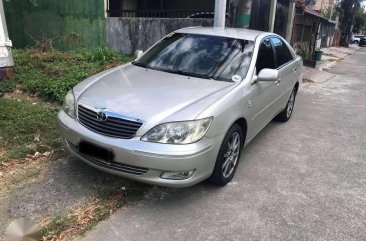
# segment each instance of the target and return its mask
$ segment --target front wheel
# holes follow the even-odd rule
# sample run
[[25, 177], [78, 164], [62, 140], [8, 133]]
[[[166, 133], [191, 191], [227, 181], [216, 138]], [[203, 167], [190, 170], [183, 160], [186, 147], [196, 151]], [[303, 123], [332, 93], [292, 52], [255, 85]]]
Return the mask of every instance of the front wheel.
[[226, 135], [221, 146], [215, 165], [214, 170], [209, 180], [212, 183], [221, 186], [223, 186], [230, 182], [234, 176], [240, 157], [242, 149], [244, 142], [244, 138], [242, 128], [238, 124], [234, 124], [229, 130]]

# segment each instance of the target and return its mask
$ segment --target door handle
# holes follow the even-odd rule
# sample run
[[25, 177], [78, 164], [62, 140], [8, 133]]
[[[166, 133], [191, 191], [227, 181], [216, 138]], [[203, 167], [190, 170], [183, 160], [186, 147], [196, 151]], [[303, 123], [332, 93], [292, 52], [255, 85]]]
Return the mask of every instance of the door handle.
[[297, 69], [298, 68], [294, 68], [293, 71], [296, 71]]
[[278, 86], [280, 84], [281, 80], [282, 79], [279, 79], [275, 81], [275, 84]]

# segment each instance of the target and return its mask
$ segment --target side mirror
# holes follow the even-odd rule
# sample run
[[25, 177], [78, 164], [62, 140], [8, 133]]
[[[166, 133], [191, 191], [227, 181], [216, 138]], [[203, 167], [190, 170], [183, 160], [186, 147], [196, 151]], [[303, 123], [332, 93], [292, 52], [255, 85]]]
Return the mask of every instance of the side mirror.
[[136, 59], [140, 57], [141, 55], [142, 57], [143, 51], [141, 50], [136, 50], [134, 53], [134, 58]]
[[258, 81], [277, 81], [278, 79], [279, 74], [278, 70], [274, 69], [268, 69], [266, 68], [261, 70], [258, 75]]

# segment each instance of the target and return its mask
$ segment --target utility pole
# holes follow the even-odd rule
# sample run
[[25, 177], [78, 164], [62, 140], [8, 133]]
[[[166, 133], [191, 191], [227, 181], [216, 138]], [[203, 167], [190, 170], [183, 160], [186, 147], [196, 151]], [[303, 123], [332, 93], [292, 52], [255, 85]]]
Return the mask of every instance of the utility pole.
[[291, 0], [289, 4], [288, 16], [287, 18], [286, 35], [286, 39], [290, 44], [291, 40], [293, 27], [293, 23], [295, 14], [295, 10], [296, 2], [295, 0]]
[[214, 21], [214, 27], [225, 27], [226, 9], [226, 0], [215, 0], [215, 4]]

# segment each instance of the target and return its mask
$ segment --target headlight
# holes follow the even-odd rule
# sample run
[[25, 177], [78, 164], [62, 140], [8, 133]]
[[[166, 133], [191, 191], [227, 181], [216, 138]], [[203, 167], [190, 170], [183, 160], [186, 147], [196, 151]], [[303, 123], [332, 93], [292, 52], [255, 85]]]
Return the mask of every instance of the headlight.
[[155, 127], [145, 134], [141, 139], [143, 141], [163, 143], [172, 144], [188, 144], [196, 142], [204, 136], [208, 129], [212, 120], [212, 117], [203, 119], [191, 121], [173, 122], [169, 123], [161, 124]]
[[63, 108], [64, 112], [72, 118], [75, 118], [75, 98], [73, 93], [72, 90], [70, 90], [65, 97], [63, 105]]

